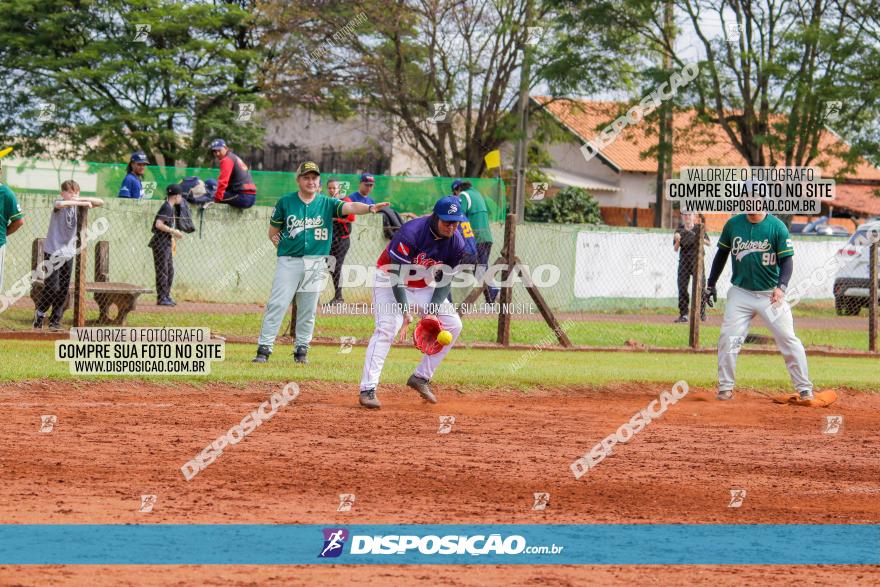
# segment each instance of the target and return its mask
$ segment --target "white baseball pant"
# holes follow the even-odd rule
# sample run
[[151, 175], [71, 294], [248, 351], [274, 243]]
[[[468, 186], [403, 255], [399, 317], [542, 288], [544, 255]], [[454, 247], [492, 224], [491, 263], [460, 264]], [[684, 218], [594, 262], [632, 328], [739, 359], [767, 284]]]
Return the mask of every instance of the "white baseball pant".
[[296, 257], [282, 256], [277, 258], [276, 268], [271, 291], [264, 313], [258, 344], [267, 346], [272, 350], [281, 324], [294, 297], [296, 295], [297, 311], [295, 333], [295, 347], [304, 346], [308, 348], [312, 339], [318, 302], [327, 280], [326, 262], [323, 257]]
[[776, 343], [783, 356], [793, 384], [797, 391], [812, 390], [813, 386], [809, 379], [807, 360], [804, 348], [794, 331], [791, 307], [786, 301], [780, 301], [774, 308], [770, 302], [771, 291], [754, 292], [733, 285], [728, 292], [725, 312], [718, 345], [718, 391], [734, 390], [736, 363], [740, 347], [748, 333], [751, 320], [759, 314], [772, 333]]
[[[367, 348], [364, 367], [360, 384], [360, 391], [375, 389], [378, 385], [386, 357], [391, 348], [394, 338], [402, 326], [404, 317], [396, 306], [397, 302], [391, 287], [391, 278], [382, 270], [376, 272], [373, 291], [373, 301], [375, 321], [375, 329]], [[462, 323], [452, 304], [445, 300], [439, 305], [439, 310], [436, 315], [445, 330], [449, 331], [452, 336], [452, 342], [444, 347], [439, 353], [432, 355], [424, 355], [414, 372], [416, 376], [430, 381], [435, 371], [454, 344], [462, 330]], [[408, 303], [416, 315], [423, 316], [431, 302], [434, 288], [429, 286], [422, 288], [405, 288]]]

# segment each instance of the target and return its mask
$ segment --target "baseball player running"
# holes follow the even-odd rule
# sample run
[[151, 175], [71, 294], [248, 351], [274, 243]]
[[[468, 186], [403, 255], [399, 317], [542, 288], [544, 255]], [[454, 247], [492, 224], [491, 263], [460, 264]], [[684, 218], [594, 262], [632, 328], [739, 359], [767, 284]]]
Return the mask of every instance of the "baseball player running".
[[760, 315], [772, 333], [785, 361], [793, 383], [801, 400], [813, 400], [813, 386], [808, 377], [808, 367], [804, 348], [794, 331], [791, 308], [783, 298], [793, 271], [793, 244], [788, 230], [784, 223], [771, 214], [739, 214], [728, 220], [724, 226], [708, 280], [706, 294], [710, 307], [717, 299], [716, 283], [725, 266], [728, 256], [732, 256], [732, 286], [729, 292], [718, 345], [718, 400], [729, 400], [733, 398], [737, 354], [749, 330], [750, 323], [756, 315]]
[[368, 204], [338, 200], [320, 194], [320, 170], [316, 163], [307, 160], [299, 166], [296, 173], [299, 191], [285, 195], [278, 200], [271, 218], [268, 236], [277, 248], [278, 259], [270, 296], [264, 314], [256, 355], [252, 362], [265, 363], [272, 352], [275, 339], [287, 308], [296, 294], [297, 306], [295, 348], [294, 358], [297, 363], [307, 363], [307, 353], [314, 329], [315, 315], [321, 289], [314, 284], [322, 284], [326, 275], [326, 258], [330, 252], [333, 219], [376, 212], [389, 205], [388, 202]]
[[[462, 330], [462, 323], [453, 306], [447, 299], [451, 286], [448, 277], [461, 262], [466, 250], [464, 237], [458, 229], [459, 223], [468, 220], [461, 212], [461, 203], [458, 197], [448, 196], [437, 201], [431, 215], [414, 219], [402, 225], [378, 260], [373, 292], [373, 301], [375, 316], [375, 329], [368, 345], [360, 387], [360, 404], [367, 408], [380, 408], [381, 404], [375, 394], [385, 360], [395, 336], [403, 324], [406, 316], [412, 311], [420, 315], [436, 315], [444, 329], [451, 334], [453, 340], [434, 355], [424, 354], [421, 361], [407, 381], [408, 386], [414, 389], [428, 402], [436, 403], [436, 398], [429, 386], [433, 374], [450, 350]], [[429, 285], [424, 278], [428, 267], [443, 266], [444, 278], [437, 280], [447, 285], [438, 286]], [[413, 275], [418, 270], [421, 275]]]

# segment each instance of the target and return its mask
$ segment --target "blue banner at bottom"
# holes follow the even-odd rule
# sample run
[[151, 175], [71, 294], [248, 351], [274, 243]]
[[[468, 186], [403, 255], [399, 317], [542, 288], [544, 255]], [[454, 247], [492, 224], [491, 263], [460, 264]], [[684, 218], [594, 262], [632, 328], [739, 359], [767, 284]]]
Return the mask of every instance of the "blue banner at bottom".
[[153, 525], [0, 525], [0, 564], [277, 564], [567, 564], [622, 565], [648, 564], [783, 565], [880, 565], [880, 525], [495, 525], [191, 525], [157, 524]]

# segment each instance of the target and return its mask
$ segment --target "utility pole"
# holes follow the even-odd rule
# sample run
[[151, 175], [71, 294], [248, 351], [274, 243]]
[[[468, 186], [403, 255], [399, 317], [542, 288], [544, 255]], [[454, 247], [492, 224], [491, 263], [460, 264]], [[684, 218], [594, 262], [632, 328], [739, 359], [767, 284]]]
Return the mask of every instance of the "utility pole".
[[[660, 109], [657, 161], [657, 175], [654, 223], [654, 227], [673, 226], [671, 202], [666, 201], [664, 197], [665, 181], [672, 178], [673, 128], [673, 107], [672, 100], [662, 102]], [[674, 25], [673, 2], [669, 0], [664, 1], [664, 37], [670, 40], [670, 44], [674, 46]], [[669, 75], [672, 65], [671, 56], [667, 50], [663, 49], [662, 64], [664, 75]]]
[[527, 164], [528, 132], [528, 99], [530, 70], [529, 29], [531, 22], [533, 0], [527, 0], [526, 4], [524, 25], [525, 29], [525, 41], [522, 46], [522, 62], [518, 106], [519, 128], [519, 137], [516, 143], [514, 160], [515, 182], [513, 193], [513, 201], [510, 208], [516, 215], [517, 223], [522, 223], [524, 219], [525, 177]]

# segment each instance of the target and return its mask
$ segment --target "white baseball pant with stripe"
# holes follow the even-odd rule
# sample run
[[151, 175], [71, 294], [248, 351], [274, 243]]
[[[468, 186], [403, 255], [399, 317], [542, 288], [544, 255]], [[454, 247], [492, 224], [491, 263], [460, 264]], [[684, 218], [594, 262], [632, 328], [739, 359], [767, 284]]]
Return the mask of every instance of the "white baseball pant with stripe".
[[812, 390], [813, 386], [809, 379], [806, 354], [803, 345], [795, 333], [791, 308], [787, 302], [781, 301], [774, 307], [770, 304], [771, 291], [754, 292], [733, 285], [728, 293], [725, 312], [718, 345], [718, 391], [734, 390], [737, 356], [747, 334], [752, 319], [759, 314], [770, 330], [783, 356], [793, 384], [797, 391]]
[[[373, 298], [375, 321], [375, 329], [367, 348], [364, 367], [360, 384], [360, 391], [375, 389], [378, 385], [386, 357], [391, 348], [394, 338], [403, 324], [403, 315], [396, 307], [397, 302], [391, 287], [391, 280], [386, 272], [378, 270], [374, 281]], [[445, 300], [439, 305], [439, 310], [436, 315], [445, 330], [449, 331], [452, 336], [452, 342], [444, 347], [439, 353], [432, 355], [424, 355], [414, 372], [415, 375], [429, 381], [437, 368], [451, 349], [462, 330], [462, 323], [452, 304]], [[408, 302], [418, 316], [423, 316], [431, 302], [434, 287], [414, 288], [405, 288]]]

